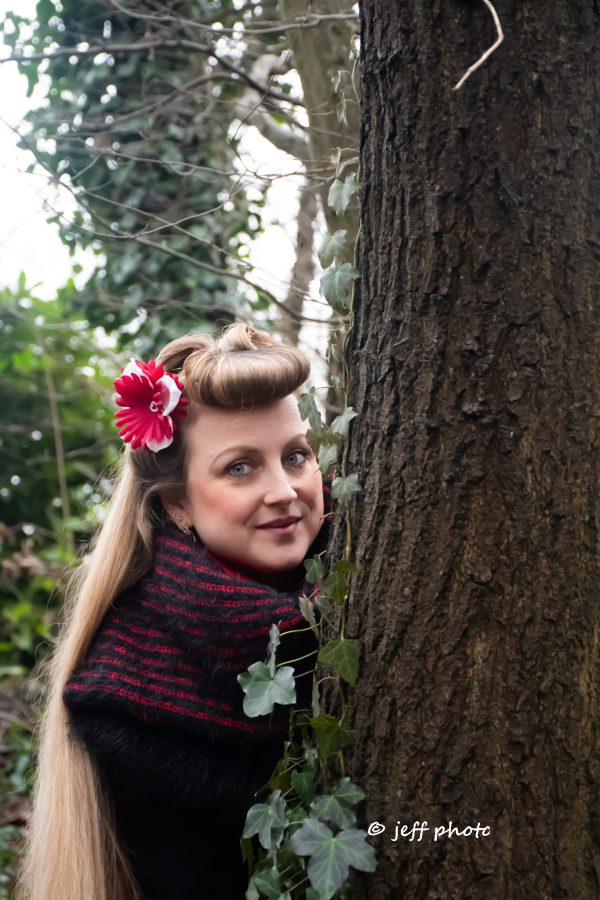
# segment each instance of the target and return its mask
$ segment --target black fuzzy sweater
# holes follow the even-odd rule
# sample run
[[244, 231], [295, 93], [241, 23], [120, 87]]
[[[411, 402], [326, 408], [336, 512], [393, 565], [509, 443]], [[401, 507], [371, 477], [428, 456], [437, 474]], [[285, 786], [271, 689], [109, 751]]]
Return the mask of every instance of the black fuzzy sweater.
[[[303, 566], [292, 572], [278, 589], [232, 572], [201, 546], [167, 523], [156, 531], [153, 568], [138, 583], [115, 599], [96, 634], [85, 658], [69, 680], [63, 693], [72, 732], [97, 760], [107, 790], [114, 800], [118, 828], [146, 900], [243, 900], [249, 876], [239, 845], [247, 809], [267, 796], [260, 792], [281, 756], [288, 731], [289, 707], [277, 707], [274, 716], [250, 719], [242, 712], [243, 694], [236, 677], [251, 663], [265, 658], [270, 624], [277, 621], [282, 637], [276, 660], [283, 662], [314, 653], [295, 667], [297, 679], [297, 707], [310, 707], [311, 672], [316, 660], [316, 638], [299, 611], [298, 598], [312, 589], [303, 582]], [[312, 556], [326, 546], [328, 528], [326, 524], [306, 555]], [[325, 510], [330, 511], [330, 482], [324, 478]]]

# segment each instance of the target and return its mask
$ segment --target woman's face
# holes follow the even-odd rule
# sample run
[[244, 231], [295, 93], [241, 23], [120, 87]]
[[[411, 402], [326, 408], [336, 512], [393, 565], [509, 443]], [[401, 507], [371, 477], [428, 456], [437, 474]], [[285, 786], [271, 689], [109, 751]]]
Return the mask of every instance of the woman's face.
[[[187, 524], [193, 525], [205, 546], [217, 555], [239, 565], [266, 572], [281, 572], [294, 568], [306, 558], [306, 553], [322, 526], [324, 509], [321, 471], [305, 436], [309, 423], [301, 419], [295, 395], [290, 395], [269, 405], [243, 412], [202, 407], [186, 430], [187, 462], [186, 496], [178, 508], [162, 499], [168, 512], [183, 515]], [[292, 517], [298, 521], [286, 528], [263, 527], [270, 522]]]

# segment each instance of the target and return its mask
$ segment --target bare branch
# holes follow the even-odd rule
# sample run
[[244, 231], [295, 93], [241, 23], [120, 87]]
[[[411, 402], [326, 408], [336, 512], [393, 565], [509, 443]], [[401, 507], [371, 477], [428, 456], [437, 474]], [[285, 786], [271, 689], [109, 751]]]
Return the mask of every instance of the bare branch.
[[497, 39], [493, 45], [468, 69], [459, 81], [452, 90], [458, 90], [472, 73], [478, 69], [503, 41], [504, 37], [501, 25], [495, 9], [490, 0], [483, 0], [483, 2], [490, 11], [497, 31]]
[[[264, 137], [279, 150], [303, 160], [307, 159], [310, 154], [310, 148], [308, 140], [277, 124], [268, 112], [262, 108], [261, 101], [257, 102], [250, 96], [250, 92], [247, 88], [243, 95], [236, 105], [237, 114], [241, 120], [241, 124], [247, 124], [256, 126]], [[251, 69], [251, 77], [257, 79], [262, 83], [269, 83], [278, 72], [282, 64], [281, 59], [274, 54], [265, 54], [256, 60]], [[295, 125], [292, 119], [291, 125]]]
[[[259, 25], [253, 28], [244, 27], [243, 32], [244, 36], [248, 34], [258, 35], [318, 26], [322, 22], [330, 20], [338, 20], [357, 19], [357, 15], [350, 7], [348, 12], [329, 14], [308, 13], [301, 17], [295, 17], [272, 22], [272, 27], [263, 27]], [[111, 5], [128, 17], [152, 21], [163, 24], [172, 23], [178, 25], [183, 25], [214, 34], [215, 30], [212, 25], [202, 23], [186, 17], [174, 15], [170, 13], [158, 14], [140, 13], [133, 9], [124, 7], [118, 0], [110, 0]], [[223, 28], [218, 31], [218, 35], [227, 34], [240, 34], [240, 28]], [[236, 15], [240, 15], [240, 11], [236, 11]], [[271, 26], [271, 22], [267, 22], [268, 26]]]
[[161, 39], [162, 40], [142, 41], [132, 44], [106, 44], [85, 48], [73, 48], [61, 47], [49, 52], [34, 53], [28, 54], [19, 53], [0, 58], [0, 63], [13, 62], [23, 62], [47, 60], [63, 57], [84, 57], [95, 56], [103, 53], [111, 55], [122, 53], [134, 53], [161, 48], [173, 48], [192, 49], [212, 56], [227, 70], [237, 75], [251, 87], [263, 95], [281, 102], [303, 107], [303, 102], [290, 95], [275, 91], [264, 85], [259, 84], [244, 71], [233, 63], [218, 54], [213, 47], [207, 46], [194, 41], [187, 40]]

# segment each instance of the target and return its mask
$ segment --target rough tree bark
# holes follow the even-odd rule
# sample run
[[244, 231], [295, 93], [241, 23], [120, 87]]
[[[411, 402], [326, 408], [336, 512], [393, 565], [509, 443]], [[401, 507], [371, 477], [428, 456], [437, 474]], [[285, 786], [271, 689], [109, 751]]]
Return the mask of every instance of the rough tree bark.
[[[348, 471], [357, 471], [364, 487], [351, 513], [352, 539], [359, 570], [352, 586], [346, 636], [363, 640], [362, 677], [350, 698], [347, 721], [357, 732], [349, 773], [367, 790], [363, 824], [379, 821], [388, 830], [371, 840], [379, 854], [376, 874], [354, 876], [350, 896], [358, 898], [565, 898], [589, 900], [600, 895], [599, 713], [600, 483], [598, 423], [600, 338], [598, 161], [600, 149], [600, 11], [597, 3], [563, 0], [537, 4], [507, 0], [498, 7], [506, 41], [457, 93], [451, 88], [496, 37], [486, 5], [458, 0], [420, 4], [362, 0], [362, 279], [350, 349], [352, 376], [348, 402], [361, 413], [351, 426]], [[491, 836], [434, 837], [435, 826], [490, 826]], [[425, 821], [430, 830], [401, 836], [393, 842], [395, 826]]]

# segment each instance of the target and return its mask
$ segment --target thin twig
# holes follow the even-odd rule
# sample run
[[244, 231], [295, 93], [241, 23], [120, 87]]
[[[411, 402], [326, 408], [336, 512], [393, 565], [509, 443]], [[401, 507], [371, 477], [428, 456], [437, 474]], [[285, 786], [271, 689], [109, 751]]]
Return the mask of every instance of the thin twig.
[[49, 52], [41, 52], [28, 54], [18, 53], [5, 57], [0, 57], [0, 64], [13, 61], [22, 63], [31, 61], [50, 60], [62, 57], [78, 57], [83, 58], [102, 54], [113, 55], [119, 53], [128, 53], [143, 52], [148, 50], [164, 48], [197, 50], [214, 58], [227, 70], [236, 74], [250, 86], [260, 93], [273, 99], [299, 106], [304, 108], [304, 102], [290, 95], [279, 92], [259, 84], [240, 68], [217, 53], [214, 47], [207, 46], [195, 41], [184, 39], [163, 39], [142, 41], [132, 44], [104, 44], [86, 48], [68, 47], [61, 47]]
[[[218, 35], [229, 34], [264, 34], [317, 26], [323, 21], [357, 19], [357, 14], [350, 10], [346, 12], [329, 14], [308, 13], [304, 16], [296, 16], [287, 20], [283, 18], [279, 21], [274, 22], [273, 27], [261, 27], [247, 28], [245, 22], [242, 29], [238, 28], [223, 28], [218, 30]], [[163, 24], [172, 23], [179, 26], [187, 26], [207, 32], [215, 33], [213, 26], [209, 24], [204, 24], [186, 17], [167, 13], [162, 15], [142, 13], [138, 12], [134, 9], [125, 7], [117, 0], [110, 0], [111, 5], [124, 14], [138, 19], [154, 21]], [[266, 24], [270, 24], [268, 20]]]
[[490, 0], [483, 0], [483, 2], [490, 11], [496, 28], [498, 37], [494, 44], [468, 69], [459, 81], [452, 90], [458, 90], [472, 73], [484, 63], [485, 61], [503, 41], [504, 37], [502, 27], [495, 9]]

